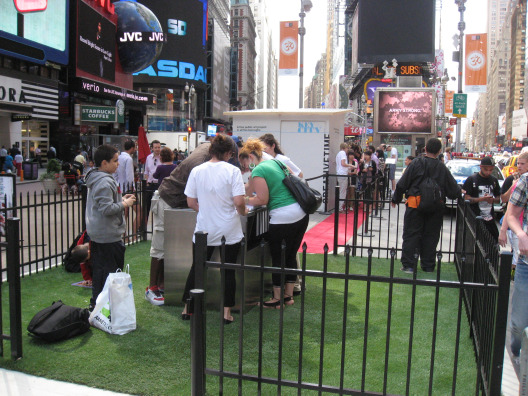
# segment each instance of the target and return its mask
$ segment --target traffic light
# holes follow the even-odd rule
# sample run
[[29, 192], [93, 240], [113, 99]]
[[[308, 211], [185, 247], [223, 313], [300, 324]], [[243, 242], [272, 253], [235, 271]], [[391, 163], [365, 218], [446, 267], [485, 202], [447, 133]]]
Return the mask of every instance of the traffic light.
[[191, 133], [192, 131], [192, 127], [190, 126], [189, 125], [187, 129], [188, 133]]
[[475, 120], [472, 120], [471, 126], [474, 127], [475, 125]]

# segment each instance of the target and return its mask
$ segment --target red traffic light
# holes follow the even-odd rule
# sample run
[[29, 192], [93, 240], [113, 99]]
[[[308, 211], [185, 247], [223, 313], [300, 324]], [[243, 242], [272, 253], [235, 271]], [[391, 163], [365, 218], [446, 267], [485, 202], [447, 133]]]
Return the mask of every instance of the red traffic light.
[[187, 129], [187, 130], [189, 133], [192, 132], [192, 128], [190, 125]]
[[472, 124], [470, 125], [475, 126], [475, 120], [472, 120]]

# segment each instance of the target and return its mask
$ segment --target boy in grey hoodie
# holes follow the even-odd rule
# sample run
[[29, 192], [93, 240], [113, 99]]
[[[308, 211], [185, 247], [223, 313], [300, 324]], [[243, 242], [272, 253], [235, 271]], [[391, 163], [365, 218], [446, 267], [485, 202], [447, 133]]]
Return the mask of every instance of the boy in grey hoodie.
[[95, 306], [96, 300], [103, 288], [108, 274], [124, 268], [124, 256], [125, 248], [122, 238], [126, 228], [124, 209], [133, 205], [136, 197], [132, 194], [128, 194], [123, 197], [119, 191], [117, 184], [113, 176], [118, 167], [118, 150], [111, 145], [101, 145], [95, 150], [94, 157], [95, 168], [86, 175], [85, 179], [88, 190], [86, 209], [86, 230], [91, 239], [90, 253], [92, 260], [93, 273], [92, 294], [89, 308], [91, 312]]

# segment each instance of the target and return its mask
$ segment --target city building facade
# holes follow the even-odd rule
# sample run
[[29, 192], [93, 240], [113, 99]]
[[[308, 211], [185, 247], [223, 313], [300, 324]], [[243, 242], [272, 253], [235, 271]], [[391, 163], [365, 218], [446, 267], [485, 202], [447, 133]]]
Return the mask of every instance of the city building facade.
[[256, 98], [255, 98], [257, 84], [256, 81], [256, 35], [255, 22], [252, 10], [248, 0], [231, 0], [231, 37], [232, 47], [236, 49], [236, 64], [237, 68], [236, 73], [236, 100], [234, 108], [241, 110], [255, 109]]

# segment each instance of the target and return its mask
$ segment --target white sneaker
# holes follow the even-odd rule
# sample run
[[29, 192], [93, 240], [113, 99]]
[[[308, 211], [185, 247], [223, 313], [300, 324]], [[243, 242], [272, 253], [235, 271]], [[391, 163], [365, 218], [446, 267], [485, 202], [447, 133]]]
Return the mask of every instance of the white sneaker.
[[154, 305], [164, 305], [164, 298], [159, 291], [159, 290], [156, 285], [156, 287], [152, 288], [152, 289], [148, 287], [146, 289], [145, 295], [145, 299]]

